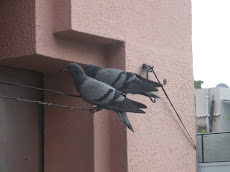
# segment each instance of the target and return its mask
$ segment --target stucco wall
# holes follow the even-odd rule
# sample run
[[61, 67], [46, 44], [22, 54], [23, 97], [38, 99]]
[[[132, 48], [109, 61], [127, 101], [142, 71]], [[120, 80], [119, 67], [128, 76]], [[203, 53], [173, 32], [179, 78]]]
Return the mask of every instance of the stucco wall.
[[[167, 79], [168, 83], [165, 87], [179, 112], [189, 132], [194, 136], [195, 132], [194, 111], [192, 65], [191, 40], [191, 16], [190, 1], [178, 1], [174, 2], [168, 1], [146, 1], [118, 1], [114, 2], [108, 1], [71, 1], [71, 5], [61, 9], [63, 13], [68, 10], [70, 15], [65, 15], [67, 23], [59, 23], [55, 20], [59, 27], [54, 30], [58, 37], [59, 32], [66, 32], [72, 35], [74, 40], [78, 41], [78, 37], [73, 37], [80, 32], [106, 38], [124, 41], [126, 54], [124, 63], [127, 71], [139, 72], [143, 62], [155, 66], [155, 69], [159, 76], [160, 80]], [[154, 169], [157, 171], [183, 171], [195, 171], [195, 151], [191, 145], [178, 121], [176, 116], [169, 105], [163, 94], [160, 95], [164, 97], [155, 104], [151, 104], [147, 98], [137, 96], [133, 99], [146, 103], [149, 107], [146, 115], [133, 114], [129, 114], [130, 119], [136, 131], [135, 135], [127, 130], [127, 157], [128, 163], [127, 167], [129, 171], [150, 171]], [[119, 157], [116, 158], [115, 154], [110, 154], [111, 164], [110, 171], [117, 171], [123, 164], [118, 161]], [[38, 51], [49, 54], [45, 49], [38, 46]], [[95, 166], [95, 171], [101, 171], [102, 166]], [[52, 56], [59, 56], [54, 46], [54, 50]], [[116, 149], [116, 146], [110, 144], [110, 150]], [[83, 61], [82, 57], [78, 56], [75, 60]], [[94, 61], [90, 60], [85, 63], [94, 63]], [[52, 45], [56, 46], [54, 41]], [[86, 39], [86, 42], [90, 40]]]
[[1, 1], [0, 4], [0, 49], [1, 47], [0, 59], [9, 58], [28, 55], [36, 53], [35, 52], [35, 2], [33, 1], [27, 1], [27, 3], [22, 3], [18, 1], [16, 2], [12, 0], [9, 0], [5, 1]]
[[[129, 6], [130, 16], [127, 26], [129, 28], [128, 35], [126, 39], [126, 70], [139, 72], [138, 65], [141, 62], [153, 65], [161, 83], [165, 77], [168, 83], [165, 87], [170, 97], [186, 126], [189, 132], [193, 135], [195, 141], [194, 95], [193, 90], [192, 63], [191, 42], [191, 24], [190, 1], [160, 1], [156, 2], [150, 1], [136, 1]], [[146, 115], [130, 115], [130, 120], [134, 123], [133, 127], [137, 129], [135, 134], [128, 132], [128, 163], [129, 171], [191, 171], [196, 171], [195, 155], [195, 151], [184, 133], [183, 129], [179, 123], [175, 113], [173, 111], [161, 90], [162, 100], [158, 100], [156, 104], [151, 104], [147, 98], [140, 98], [141, 101], [148, 105], [148, 110]]]
[[[79, 1], [75, 0], [69, 1], [60, 0], [56, 1], [39, 0], [34, 2], [34, 11], [31, 7], [34, 18], [28, 20], [34, 34], [30, 43], [23, 39], [22, 48], [31, 47], [34, 51], [18, 53], [19, 58], [7, 59], [10, 54], [10, 50], [4, 50], [4, 59], [1, 64], [29, 69], [44, 72], [44, 87], [54, 89], [75, 92], [70, 78], [59, 73], [69, 61], [85, 64], [97, 64], [103, 67], [116, 67], [139, 73], [143, 62], [153, 66], [160, 80], [167, 79], [166, 90], [179, 113], [188, 131], [195, 141], [194, 97], [192, 67], [191, 32], [191, 7], [190, 0], [166, 1], [137, 0], [133, 1], [127, 0], [109, 1], [105, 0], [99, 1]], [[148, 108], [145, 114], [128, 114], [136, 133], [129, 132], [116, 114], [105, 110], [93, 115], [86, 112], [82, 112], [45, 107], [45, 171], [73, 171], [77, 169], [102, 172], [112, 171], [116, 172], [129, 171], [160, 171], [165, 172], [170, 171], [196, 171], [196, 160], [195, 151], [177, 118], [164, 95], [160, 89], [159, 94], [162, 98], [153, 105], [148, 98], [137, 96], [129, 96], [136, 100], [146, 104]], [[45, 100], [81, 106], [88, 106], [82, 101], [64, 98], [45, 94]], [[28, 4], [24, 1], [21, 14], [27, 15]], [[14, 45], [8, 34], [4, 39], [9, 40], [9, 45]], [[19, 35], [23, 35], [23, 29], [19, 29]], [[0, 27], [1, 34], [4, 29]], [[153, 76], [149, 78], [156, 80]], [[16, 24], [12, 24], [15, 29]]]

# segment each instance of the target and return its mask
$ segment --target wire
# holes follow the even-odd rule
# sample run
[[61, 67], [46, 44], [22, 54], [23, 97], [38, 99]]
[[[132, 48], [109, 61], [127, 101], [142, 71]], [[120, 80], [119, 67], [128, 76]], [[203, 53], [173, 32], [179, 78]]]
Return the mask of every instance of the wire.
[[[2, 98], [14, 100], [20, 101], [33, 103], [37, 103], [43, 105], [56, 106], [61, 107], [74, 109], [83, 110], [94, 112], [100, 111], [102, 109], [91, 109], [75, 107], [63, 105], [46, 102], [33, 100], [24, 99], [16, 97], [4, 96], [0, 95], [0, 98]], [[29, 86], [13, 83], [2, 81], [0, 81], [0, 84], [15, 86], [27, 88], [34, 89], [42, 91], [52, 92], [58, 94], [75, 97], [81, 97], [81, 96], [73, 94], [66, 93], [52, 90]], [[186, 128], [181, 118], [173, 105], [166, 92], [162, 84], [162, 87], [161, 87], [164, 93], [169, 101], [171, 105], [178, 117], [185, 130], [193, 144], [193, 145], [196, 150], [196, 146], [194, 142]], [[146, 76], [148, 80], [148, 74], [149, 72], [153, 72], [153, 73], [160, 84], [161, 84], [156, 74], [153, 69], [153, 65], [152, 67], [148, 65], [144, 64], [143, 63], [143, 67], [141, 75], [146, 72]], [[155, 103], [156, 99], [152, 100], [151, 96], [150, 98], [153, 103]]]
[[52, 90], [48, 89], [46, 89], [35, 87], [23, 85], [19, 84], [13, 83], [2, 81], [0, 81], [0, 84], [8, 85], [22, 87], [26, 88], [35, 89], [37, 90], [50, 92], [63, 95], [75, 97], [81, 97], [81, 96], [73, 94], [66, 93]]
[[2, 98], [14, 100], [20, 101], [33, 103], [37, 103], [43, 105], [55, 106], [67, 108], [82, 110], [91, 111], [91, 112], [98, 111], [97, 109], [92, 109], [82, 108], [69, 106], [57, 104], [47, 102], [32, 100], [24, 99], [16, 97], [4, 96], [0, 95], [0, 98]]
[[[67, 108], [82, 110], [90, 111], [94, 113], [95, 112], [102, 110], [98, 108], [93, 109], [89, 109], [85, 108], [75, 107], [63, 105], [46, 102], [33, 100], [24, 99], [16, 97], [4, 96], [0, 95], [0, 98], [2, 98], [14, 100], [20, 101], [33, 103], [37, 103], [43, 105], [55, 106]], [[81, 96], [73, 94], [61, 92], [60, 91], [56, 91], [48, 89], [45, 89], [37, 87], [28, 86], [14, 83], [2, 81], [0, 81], [0, 84], [8, 85], [13, 86], [22, 87], [26, 88], [35, 89], [37, 90], [50, 92], [63, 95], [75, 97], [80, 98]]]
[[[166, 97], [170, 103], [172, 107], [180, 121], [187, 134], [189, 137], [189, 138], [191, 141], [194, 148], [195, 149], [196, 149], [196, 145], [193, 140], [191, 136], [185, 126], [180, 116], [176, 110], [169, 97], [168, 96], [168, 95], [165, 90], [162, 84], [162, 87], [161, 87]], [[143, 68], [145, 68], [149, 69], [147, 71], [147, 73], [152, 72], [155, 76], [158, 82], [161, 84], [155, 72], [154, 71], [153, 66], [148, 66], [150, 65], [143, 64]], [[143, 69], [145, 70], [147, 69]], [[148, 78], [148, 75], [147, 76]]]

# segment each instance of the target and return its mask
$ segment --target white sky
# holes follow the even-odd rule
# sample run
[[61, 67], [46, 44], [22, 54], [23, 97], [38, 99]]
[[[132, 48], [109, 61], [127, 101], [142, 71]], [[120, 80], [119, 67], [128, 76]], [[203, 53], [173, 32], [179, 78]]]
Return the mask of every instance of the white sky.
[[193, 34], [192, 38], [193, 44], [193, 58], [194, 80], [204, 80], [203, 88], [207, 88], [214, 87], [220, 83], [225, 83], [230, 87], [230, 38], [230, 0], [192, 0], [192, 30]]

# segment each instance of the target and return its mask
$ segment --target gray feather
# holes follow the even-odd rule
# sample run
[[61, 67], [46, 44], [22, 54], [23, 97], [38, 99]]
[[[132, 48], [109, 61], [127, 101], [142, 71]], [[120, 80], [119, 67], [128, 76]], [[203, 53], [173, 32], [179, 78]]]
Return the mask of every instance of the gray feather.
[[118, 112], [119, 115], [122, 119], [128, 128], [133, 132], [134, 132], [134, 130], [128, 118], [126, 113], [124, 112]]
[[[114, 97], [115, 93], [115, 89], [111, 88], [109, 85], [103, 84], [99, 82], [92, 78], [87, 78], [85, 82], [81, 85], [79, 91], [80, 95], [86, 99], [89, 103], [96, 105], [102, 104], [106, 104], [110, 103], [110, 102]], [[124, 99], [122, 100], [126, 99], [122, 96], [120, 96]]]
[[158, 91], [157, 87], [163, 86], [159, 83], [142, 78], [141, 76], [134, 73], [129, 72], [125, 72], [124, 70], [108, 68], [103, 69], [95, 65], [86, 65], [84, 69], [87, 75], [92, 76], [96, 79], [109, 85], [126, 94], [128, 93], [135, 94], [139, 94], [150, 97], [158, 98], [158, 96], [152, 93], [150, 95], [150, 92], [154, 91]]
[[124, 83], [126, 79], [126, 75], [125, 72], [122, 71], [118, 69], [113, 69], [108, 68], [100, 70], [95, 74], [95, 79], [100, 78], [97, 80], [101, 80], [100, 81], [112, 86], [117, 89], [119, 89]]

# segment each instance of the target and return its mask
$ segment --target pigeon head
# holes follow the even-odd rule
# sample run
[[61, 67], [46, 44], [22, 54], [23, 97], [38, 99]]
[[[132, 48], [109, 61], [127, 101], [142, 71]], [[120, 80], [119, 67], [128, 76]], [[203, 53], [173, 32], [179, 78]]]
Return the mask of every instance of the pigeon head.
[[66, 67], [64, 71], [67, 72], [71, 73], [72, 74], [77, 75], [79, 77], [86, 75], [85, 74], [83, 70], [80, 65], [79, 65], [75, 63], [69, 63]]
[[94, 78], [96, 73], [103, 68], [100, 67], [95, 65], [86, 65], [84, 68], [84, 70], [86, 74], [87, 75], [93, 78]]

